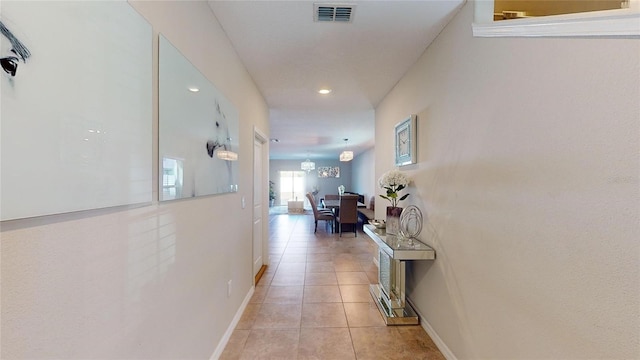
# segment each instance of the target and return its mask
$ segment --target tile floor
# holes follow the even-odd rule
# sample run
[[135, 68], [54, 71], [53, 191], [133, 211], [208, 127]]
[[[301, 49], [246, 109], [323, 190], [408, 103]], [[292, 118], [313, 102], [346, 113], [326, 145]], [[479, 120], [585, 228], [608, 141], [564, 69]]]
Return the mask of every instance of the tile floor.
[[333, 235], [321, 220], [317, 233], [313, 233], [313, 215], [271, 215], [269, 247], [271, 263], [257, 285], [253, 296], [222, 354], [221, 359], [402, 359], [445, 359], [421, 326], [386, 326], [369, 293], [369, 284], [377, 280], [377, 269], [373, 261], [376, 249], [374, 243], [361, 230], [355, 238], [353, 234]]

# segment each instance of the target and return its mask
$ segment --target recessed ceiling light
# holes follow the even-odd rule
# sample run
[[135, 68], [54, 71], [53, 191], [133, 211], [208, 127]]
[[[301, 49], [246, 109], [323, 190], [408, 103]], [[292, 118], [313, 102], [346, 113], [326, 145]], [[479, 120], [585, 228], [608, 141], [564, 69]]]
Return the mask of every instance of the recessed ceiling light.
[[332, 90], [330, 89], [325, 88], [321, 89], [317, 92], [323, 95], [326, 95], [332, 92]]
[[192, 92], [199, 92], [200, 90], [199, 88], [195, 87], [189, 87], [188, 90]]
[[277, 143], [279, 142], [279, 139], [275, 138], [273, 138], [269, 140], [272, 142]]

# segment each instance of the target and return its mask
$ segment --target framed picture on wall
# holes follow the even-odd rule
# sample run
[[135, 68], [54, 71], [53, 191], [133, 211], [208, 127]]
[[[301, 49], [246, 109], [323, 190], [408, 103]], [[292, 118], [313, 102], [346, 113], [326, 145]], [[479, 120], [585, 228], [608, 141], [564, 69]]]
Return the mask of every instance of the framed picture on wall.
[[340, 176], [340, 167], [318, 167], [318, 177], [321, 178], [339, 178]]
[[416, 156], [417, 158], [416, 150], [417, 146], [416, 141], [416, 128], [417, 118], [415, 114], [413, 114], [395, 125], [395, 166], [402, 166], [416, 163]]

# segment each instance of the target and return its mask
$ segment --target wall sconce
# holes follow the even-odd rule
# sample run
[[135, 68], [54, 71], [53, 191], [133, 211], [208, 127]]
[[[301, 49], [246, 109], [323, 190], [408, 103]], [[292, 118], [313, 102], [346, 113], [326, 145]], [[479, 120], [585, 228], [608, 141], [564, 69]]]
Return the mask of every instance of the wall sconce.
[[228, 150], [226, 144], [220, 144], [218, 141], [208, 140], [206, 144], [207, 154], [208, 152], [209, 157], [213, 158], [214, 153], [220, 159], [228, 161], [238, 161], [238, 153]]
[[232, 151], [224, 150], [219, 150], [216, 152], [216, 156], [220, 159], [230, 161], [237, 161], [238, 157], [238, 154]]

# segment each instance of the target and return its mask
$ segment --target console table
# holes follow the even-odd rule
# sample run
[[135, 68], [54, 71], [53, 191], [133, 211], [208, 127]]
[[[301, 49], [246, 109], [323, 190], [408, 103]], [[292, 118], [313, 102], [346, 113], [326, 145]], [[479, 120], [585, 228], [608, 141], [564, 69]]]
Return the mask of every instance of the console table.
[[289, 200], [288, 203], [288, 212], [291, 213], [295, 213], [299, 214], [300, 213], [304, 213], [304, 209], [303, 207], [304, 203], [303, 201], [293, 200]]
[[370, 284], [370, 292], [387, 325], [412, 325], [419, 324], [419, 318], [415, 311], [406, 300], [405, 290], [406, 262], [418, 260], [435, 260], [435, 250], [429, 246], [415, 239], [406, 239], [393, 235], [386, 235], [385, 229], [377, 229], [372, 225], [365, 224], [363, 228], [365, 233], [377, 244], [379, 249], [378, 254], [379, 265], [378, 272], [378, 284]]

